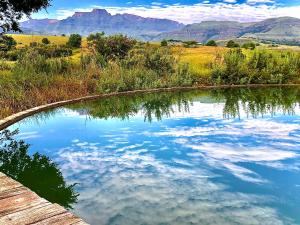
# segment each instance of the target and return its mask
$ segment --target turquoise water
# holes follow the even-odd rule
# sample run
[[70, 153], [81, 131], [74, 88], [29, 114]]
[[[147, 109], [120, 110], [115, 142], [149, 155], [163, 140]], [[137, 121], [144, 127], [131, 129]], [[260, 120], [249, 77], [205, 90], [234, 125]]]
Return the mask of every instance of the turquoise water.
[[[227, 89], [215, 91], [202, 91], [150, 94], [134, 96], [118, 97], [72, 105], [36, 115], [13, 125], [10, 130], [20, 129], [16, 138], [30, 144], [29, 155], [39, 152], [54, 162], [68, 185], [75, 184], [74, 189], [78, 194], [77, 203], [72, 202], [73, 212], [92, 224], [212, 224], [300, 224], [300, 107], [300, 88], [261, 88], [259, 89]], [[47, 179], [46, 171], [40, 179]]]

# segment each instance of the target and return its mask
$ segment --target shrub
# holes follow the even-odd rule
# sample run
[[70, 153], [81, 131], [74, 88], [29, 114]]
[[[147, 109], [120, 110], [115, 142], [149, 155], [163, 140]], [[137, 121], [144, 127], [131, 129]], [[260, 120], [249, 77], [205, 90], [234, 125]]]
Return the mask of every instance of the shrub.
[[8, 51], [14, 48], [17, 44], [17, 42], [10, 36], [4, 35], [0, 35], [0, 50], [3, 51]]
[[67, 46], [73, 48], [80, 48], [81, 46], [82, 39], [81, 35], [77, 34], [71, 34], [67, 43]]
[[217, 43], [213, 40], [209, 40], [206, 44], [206, 46], [217, 46]]
[[127, 67], [131, 68], [136, 67], [144, 67], [145, 69], [154, 71], [160, 77], [169, 75], [173, 73], [174, 73], [174, 69], [176, 62], [176, 60], [174, 56], [169, 48], [161, 48], [153, 46], [147, 45], [140, 47], [132, 50], [122, 63], [125, 63]]
[[165, 39], [161, 41], [161, 47], [165, 47], [169, 45], [168, 44], [167, 39], [166, 41]]
[[240, 45], [232, 40], [231, 40], [227, 42], [226, 47], [231, 48], [236, 48], [240, 47]]
[[87, 39], [89, 47], [93, 49], [98, 53], [102, 55], [107, 60], [123, 59], [127, 54], [134, 46], [136, 44], [136, 40], [129, 38], [126, 36], [121, 35], [105, 36], [104, 33], [95, 33], [97, 34], [93, 34], [89, 35]]
[[242, 48], [253, 50], [256, 48], [257, 44], [256, 44], [253, 42], [246, 42], [248, 43], [244, 43], [242, 46]]
[[50, 44], [50, 42], [48, 38], [43, 38], [42, 41], [42, 43], [46, 45]]
[[199, 44], [198, 43], [197, 41], [185, 41], [184, 43], [183, 41], [183, 46], [187, 48], [195, 47]]

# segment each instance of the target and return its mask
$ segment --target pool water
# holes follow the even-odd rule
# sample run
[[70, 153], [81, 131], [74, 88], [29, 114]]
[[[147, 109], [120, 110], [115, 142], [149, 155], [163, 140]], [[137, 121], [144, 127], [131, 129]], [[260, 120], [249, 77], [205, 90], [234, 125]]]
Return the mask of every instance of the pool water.
[[[138, 225], [143, 224], [204, 224], [300, 224], [300, 88], [292, 87], [279, 88], [229, 89], [167, 93], [143, 94], [132, 96], [116, 97], [70, 105], [35, 115], [8, 128], [12, 131], [19, 128], [16, 138], [30, 144], [28, 155], [32, 155], [38, 152], [53, 161], [61, 173], [66, 183], [73, 186], [77, 201], [70, 201], [72, 210], [90, 224]], [[47, 179], [48, 173], [44, 171], [41, 179]]]

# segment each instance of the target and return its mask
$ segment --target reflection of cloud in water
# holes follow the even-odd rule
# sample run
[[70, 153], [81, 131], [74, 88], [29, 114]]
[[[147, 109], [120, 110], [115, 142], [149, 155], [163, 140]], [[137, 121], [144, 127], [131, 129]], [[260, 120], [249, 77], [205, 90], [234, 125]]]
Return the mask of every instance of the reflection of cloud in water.
[[33, 131], [29, 132], [21, 132], [15, 136], [18, 137], [20, 139], [24, 140], [38, 138], [42, 136], [41, 134], [40, 134], [36, 131]]
[[[80, 187], [84, 187], [80, 192], [80, 201], [75, 210], [86, 219], [96, 224], [198, 224], [267, 224], [281, 224], [285, 222], [280, 220], [275, 209], [262, 204], [274, 201], [271, 197], [252, 194], [232, 193], [226, 190], [227, 186], [211, 181], [216, 175], [206, 169], [195, 167], [192, 160], [187, 163], [182, 160], [174, 160], [175, 163], [183, 164], [183, 167], [173, 166], [158, 160], [145, 149], [145, 142], [112, 151], [102, 147], [95, 149], [95, 145], [73, 145], [69, 148], [61, 150], [59, 159], [63, 173], [70, 181], [81, 183]], [[235, 166], [232, 164], [227, 167]]]
[[[270, 120], [246, 120], [233, 123], [229, 123], [225, 121], [214, 121], [204, 126], [194, 127], [183, 127], [169, 128], [164, 131], [152, 134], [158, 136], [175, 137], [174, 141], [186, 148], [197, 150], [197, 152], [187, 154], [196, 159], [204, 159], [212, 168], [225, 169], [236, 177], [249, 182], [267, 182], [266, 178], [261, 178], [257, 173], [238, 164], [243, 163], [254, 163], [278, 169], [295, 170], [299, 170], [298, 166], [286, 164], [282, 161], [295, 158], [299, 156], [295, 151], [300, 142], [300, 138], [290, 135], [300, 128], [300, 124], [294, 124], [282, 123]], [[256, 142], [251, 143], [252, 140]]]

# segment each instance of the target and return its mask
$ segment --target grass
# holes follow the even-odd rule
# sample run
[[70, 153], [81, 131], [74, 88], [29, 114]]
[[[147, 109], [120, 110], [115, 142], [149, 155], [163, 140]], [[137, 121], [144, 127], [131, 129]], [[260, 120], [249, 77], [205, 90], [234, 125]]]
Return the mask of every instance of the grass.
[[204, 78], [209, 78], [211, 73], [211, 65], [214, 61], [217, 55], [222, 54], [227, 51], [227, 49], [223, 47], [222, 47], [221, 47], [199, 46], [201, 47], [194, 48], [174, 47], [174, 52], [180, 57], [180, 61], [184, 63], [188, 63], [192, 72]]
[[67, 43], [68, 39], [68, 37], [64, 36], [55, 36], [37, 35], [30, 35], [16, 34], [12, 34], [14, 35], [10, 35], [16, 40], [17, 44], [17, 47], [25, 47], [26, 45], [28, 46], [33, 42], [42, 43], [42, 39], [44, 38], [48, 38], [51, 44], [63, 45]]
[[[17, 43], [17, 47], [23, 47], [28, 46], [33, 42], [42, 43], [42, 39], [47, 37], [51, 44], [60, 45], [65, 45], [67, 42], [69, 38], [68, 36], [57, 36], [39, 35], [33, 35], [15, 34], [10, 35], [15, 39]], [[86, 47], [87, 43], [85, 38], [83, 38], [83, 42], [82, 46], [85, 47]]]

